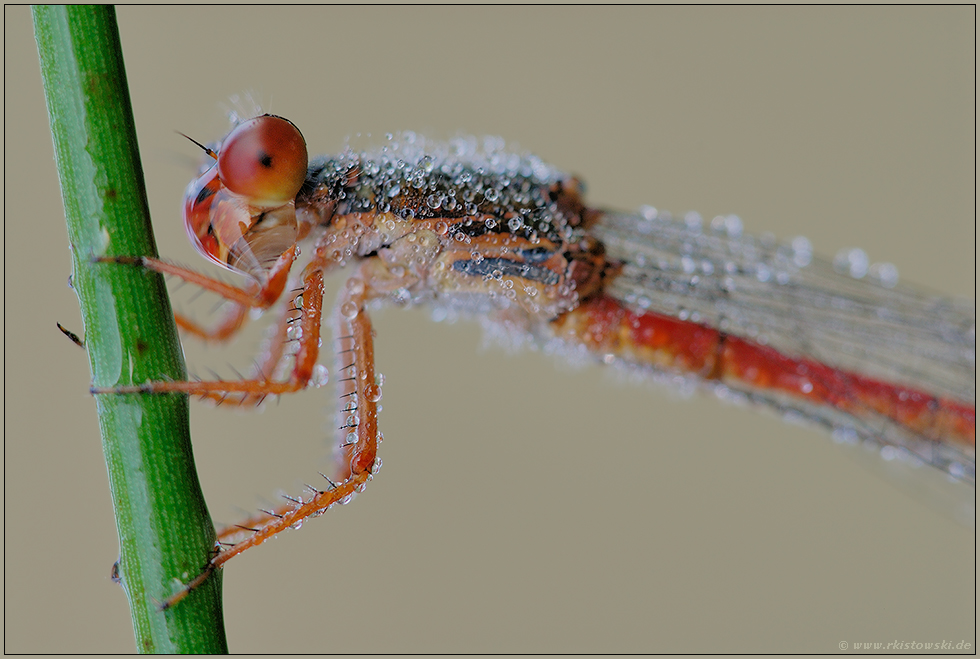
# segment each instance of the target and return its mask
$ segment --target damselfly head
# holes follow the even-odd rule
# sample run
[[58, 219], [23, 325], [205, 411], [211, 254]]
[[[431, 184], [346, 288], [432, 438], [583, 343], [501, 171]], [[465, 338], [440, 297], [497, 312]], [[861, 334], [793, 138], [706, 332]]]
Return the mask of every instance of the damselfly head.
[[298, 233], [294, 200], [306, 177], [308, 155], [305, 141], [299, 130], [288, 120], [272, 115], [263, 115], [241, 123], [230, 132], [216, 152], [203, 147], [208, 154], [215, 158], [217, 163], [192, 182], [185, 193], [184, 220], [188, 235], [198, 251], [223, 267], [261, 279], [278, 258], [297, 241]]

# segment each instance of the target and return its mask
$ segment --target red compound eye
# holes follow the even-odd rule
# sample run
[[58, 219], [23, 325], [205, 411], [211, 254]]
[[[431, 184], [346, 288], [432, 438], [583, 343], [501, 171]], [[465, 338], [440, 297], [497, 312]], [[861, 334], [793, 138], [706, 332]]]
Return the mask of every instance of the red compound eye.
[[308, 158], [305, 140], [299, 130], [288, 120], [272, 115], [263, 115], [240, 124], [228, 135], [222, 144], [218, 156], [218, 171], [221, 182], [231, 191], [246, 198], [250, 205], [261, 208], [274, 208], [293, 200], [304, 182], [308, 163]]

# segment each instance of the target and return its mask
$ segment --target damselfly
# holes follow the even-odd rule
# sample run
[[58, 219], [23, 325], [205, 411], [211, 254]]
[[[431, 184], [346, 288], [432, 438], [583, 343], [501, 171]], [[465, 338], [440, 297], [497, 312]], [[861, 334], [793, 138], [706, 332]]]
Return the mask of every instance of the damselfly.
[[[375, 303], [431, 304], [439, 315], [470, 313], [486, 318], [504, 335], [577, 360], [597, 359], [688, 388], [703, 387], [723, 397], [763, 405], [785, 415], [827, 426], [838, 440], [878, 445], [883, 456], [931, 465], [972, 486], [975, 482], [975, 311], [972, 303], [927, 296], [898, 283], [893, 267], [869, 264], [861, 250], [847, 250], [831, 261], [815, 256], [805, 238], [785, 243], [745, 235], [737, 216], [717, 217], [707, 223], [694, 213], [675, 219], [650, 207], [633, 214], [592, 209], [584, 203], [581, 183], [530, 155], [510, 152], [499, 138], [464, 138], [433, 144], [412, 133], [392, 135], [381, 148], [308, 161], [305, 141], [297, 128], [282, 117], [264, 115], [239, 123], [216, 150], [203, 147], [215, 163], [187, 188], [183, 218], [191, 241], [210, 260], [249, 279], [241, 289], [163, 261], [141, 257], [105, 257], [169, 274], [218, 294], [230, 302], [228, 314], [212, 328], [179, 316], [178, 323], [187, 333], [221, 341], [237, 334], [251, 310], [269, 309], [290, 289], [253, 375], [239, 381], [161, 382], [99, 390], [95, 393], [185, 392], [221, 402], [250, 404], [326, 382], [326, 369], [318, 363], [324, 275], [349, 265], [353, 269], [336, 302], [334, 336], [341, 419], [336, 474], [323, 475], [323, 485], [219, 533], [220, 547], [206, 569], [164, 605], [174, 604], [235, 555], [338, 504], [350, 502], [380, 468], [377, 410], [383, 381], [375, 372], [372, 326], [366, 310]], [[304, 239], [313, 246], [294, 289], [288, 281]]]

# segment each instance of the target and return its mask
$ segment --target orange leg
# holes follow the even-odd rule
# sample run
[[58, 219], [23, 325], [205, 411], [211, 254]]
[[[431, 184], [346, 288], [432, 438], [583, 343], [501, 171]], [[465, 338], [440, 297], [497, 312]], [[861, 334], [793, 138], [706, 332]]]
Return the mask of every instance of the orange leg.
[[[271, 381], [285, 377], [280, 374], [287, 356], [286, 348], [290, 343], [301, 342], [303, 314], [302, 309], [291, 303], [279, 311], [277, 319], [264, 341], [252, 372], [251, 379], [261, 382]], [[252, 405], [256, 406], [262, 403], [269, 394], [264, 393], [253, 395], [244, 394], [239, 397], [229, 400], [227, 392], [213, 392], [208, 394], [201, 394], [202, 398], [207, 398], [220, 405], [227, 402], [243, 406]], [[319, 384], [315, 369], [312, 378], [313, 384]], [[298, 294], [304, 290], [300, 288], [293, 292]]]
[[[349, 431], [342, 447], [346, 460], [337, 483], [324, 476], [327, 486], [322, 490], [307, 485], [310, 496], [306, 498], [288, 498], [285, 504], [261, 513], [219, 532], [219, 548], [202, 572], [179, 592], [162, 604], [163, 609], [173, 606], [206, 581], [209, 575], [233, 557], [287, 529], [296, 527], [309, 517], [317, 516], [336, 504], [346, 504], [362, 491], [380, 465], [376, 455], [380, 437], [377, 424], [377, 403], [382, 394], [375, 378], [372, 325], [364, 309], [365, 302], [372, 297], [372, 291], [361, 277], [355, 275], [349, 279], [338, 301], [336, 316], [337, 334], [342, 345], [338, 355], [348, 364], [340, 370], [345, 376], [339, 379], [341, 411], [347, 417], [343, 429]], [[313, 277], [320, 274], [318, 268], [306, 276]], [[304, 291], [304, 317], [307, 310]]]
[[[219, 532], [219, 543], [213, 556], [199, 575], [161, 605], [162, 610], [171, 607], [204, 582], [209, 575], [233, 557], [286, 529], [298, 527], [307, 517], [317, 516], [336, 504], [345, 504], [364, 488], [380, 465], [376, 455], [380, 436], [377, 425], [377, 403], [382, 393], [375, 379], [372, 326], [364, 308], [366, 301], [385, 293], [368, 285], [377, 275], [372, 268], [381, 266], [370, 258], [347, 283], [337, 303], [335, 335], [341, 345], [337, 353], [341, 409], [345, 438], [341, 444], [344, 462], [335, 481], [323, 475], [328, 485], [322, 490], [309, 486], [310, 498], [288, 498], [286, 503]], [[318, 249], [313, 261], [304, 269], [302, 291], [282, 313], [257, 369], [256, 377], [239, 381], [155, 382], [111, 388], [94, 388], [92, 393], [184, 393], [203, 396], [217, 401], [249, 402], [305, 388], [311, 380], [318, 359], [324, 272], [337, 264]], [[248, 293], [175, 266], [150, 259], [105, 259], [135, 263], [190, 281], [244, 306]], [[299, 347], [289, 378], [275, 382], [272, 377], [285, 355], [285, 347], [293, 334], [298, 334]], [[253, 295], [251, 306], [260, 306]], [[267, 304], [273, 303], [277, 293], [271, 296]]]
[[[266, 308], [281, 296], [289, 269], [294, 261], [294, 250], [290, 250], [273, 268], [264, 288], [260, 289], [254, 288], [245, 290], [252, 298], [252, 303], [247, 305], [236, 299], [227, 299], [228, 290], [236, 290], [217, 280], [209, 278], [187, 269], [154, 259], [99, 259], [105, 261], [137, 264], [152, 270], [166, 273], [202, 286], [226, 299], [231, 304], [223, 319], [215, 327], [207, 328], [176, 312], [175, 321], [181, 330], [205, 340], [224, 341], [233, 337], [244, 324], [249, 308]], [[288, 304], [279, 314], [272, 331], [264, 343], [260, 359], [256, 362], [252, 378], [259, 381], [269, 381], [275, 377], [284, 356], [286, 345], [296, 339], [289, 328], [302, 320], [301, 309]], [[244, 395], [230, 402], [243, 405], [260, 403], [269, 395], [264, 393], [254, 396]], [[228, 391], [199, 394], [220, 404], [228, 401]], [[302, 287], [293, 292], [302, 292]]]
[[160, 381], [124, 386], [92, 389], [93, 394], [118, 393], [163, 393], [172, 392], [198, 395], [222, 401], [235, 394], [231, 399], [240, 402], [258, 397], [294, 392], [305, 388], [310, 381], [318, 358], [323, 290], [323, 271], [312, 263], [304, 272], [302, 293], [295, 301], [300, 314], [299, 324], [300, 346], [291, 375], [287, 380], [279, 382], [271, 380], [259, 373], [255, 378], [236, 381], [220, 381], [172, 382]]
[[174, 276], [186, 282], [194, 284], [204, 290], [210, 291], [231, 302], [232, 306], [221, 321], [212, 328], [207, 328], [180, 314], [175, 314], [175, 321], [182, 330], [207, 341], [224, 341], [235, 335], [243, 325], [249, 308], [266, 309], [273, 305], [281, 296], [287, 281], [289, 272], [296, 257], [296, 249], [294, 245], [281, 255], [269, 271], [264, 283], [260, 286], [252, 285], [245, 288], [238, 288], [184, 267], [149, 257], [100, 257], [95, 260], [101, 262], [133, 264], [160, 273]]
[[214, 341], [223, 342], [235, 335], [242, 327], [246, 318], [248, 307], [239, 303], [235, 302], [227, 312], [223, 319], [214, 327], [208, 328], [179, 313], [174, 314], [176, 324], [185, 333], [196, 336], [205, 341]]

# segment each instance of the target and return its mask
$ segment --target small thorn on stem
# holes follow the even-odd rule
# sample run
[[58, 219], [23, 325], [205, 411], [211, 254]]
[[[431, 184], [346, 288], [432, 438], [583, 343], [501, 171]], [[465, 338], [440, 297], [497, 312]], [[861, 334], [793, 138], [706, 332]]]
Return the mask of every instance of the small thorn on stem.
[[56, 323], [59, 330], [68, 338], [79, 347], [84, 348], [86, 343], [80, 339], [78, 335], [62, 326], [60, 323]]

